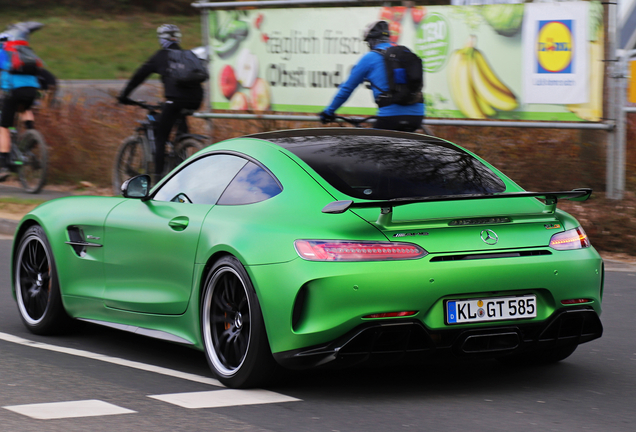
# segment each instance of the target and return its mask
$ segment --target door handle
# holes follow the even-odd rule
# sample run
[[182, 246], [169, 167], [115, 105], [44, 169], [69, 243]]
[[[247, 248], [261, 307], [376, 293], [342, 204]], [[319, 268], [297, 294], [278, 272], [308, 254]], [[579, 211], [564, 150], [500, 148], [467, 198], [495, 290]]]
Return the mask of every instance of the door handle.
[[186, 229], [189, 223], [189, 218], [185, 216], [179, 216], [181, 217], [172, 218], [174, 219], [170, 220], [169, 225], [173, 230], [178, 231], [182, 231]]

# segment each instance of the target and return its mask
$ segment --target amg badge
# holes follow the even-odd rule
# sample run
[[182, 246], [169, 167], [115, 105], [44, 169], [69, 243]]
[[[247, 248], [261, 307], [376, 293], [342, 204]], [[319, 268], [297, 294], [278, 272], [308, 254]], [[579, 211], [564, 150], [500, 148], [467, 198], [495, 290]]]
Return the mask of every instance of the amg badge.
[[397, 233], [392, 236], [395, 237], [399, 237], [418, 236], [422, 236], [429, 235], [429, 233], [427, 232], [415, 232], [411, 233]]

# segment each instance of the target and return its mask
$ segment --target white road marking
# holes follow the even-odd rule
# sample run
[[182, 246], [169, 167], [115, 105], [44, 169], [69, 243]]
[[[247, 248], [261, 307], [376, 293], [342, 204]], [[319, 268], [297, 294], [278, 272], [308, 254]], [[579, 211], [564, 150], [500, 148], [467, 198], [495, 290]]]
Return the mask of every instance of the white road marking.
[[[301, 401], [300, 399], [260, 389], [242, 390], [233, 390], [227, 389], [214, 391], [181, 393], [158, 395], [149, 395], [149, 397], [186, 408], [206, 408], [275, 403]], [[187, 373], [161, 367], [71, 348], [62, 347], [30, 340], [9, 334], [0, 332], [0, 340], [30, 347], [81, 357], [173, 377], [219, 387], [226, 387], [215, 379]], [[113, 408], [106, 408], [103, 404], [110, 405], [97, 400], [72, 402], [58, 402], [47, 404], [8, 406], [2, 407], [35, 418], [45, 419], [131, 413], [132, 411], [112, 405]], [[115, 411], [119, 408], [120, 412], [110, 412], [109, 409]]]
[[156, 399], [185, 408], [193, 409], [204, 408], [212, 408], [274, 403], [302, 401], [296, 398], [261, 389], [243, 390], [238, 390], [226, 389], [224, 390], [197, 392], [179, 393], [159, 395], [149, 395], [148, 397]]
[[17, 344], [66, 354], [100, 361], [141, 370], [191, 381], [221, 387], [226, 387], [221, 383], [215, 379], [165, 368], [105, 355], [82, 350], [57, 346], [29, 340], [9, 334], [0, 332], [0, 340]]
[[60, 402], [9, 406], [2, 407], [8, 410], [36, 419], [44, 420], [70, 418], [86, 417], [123, 414], [136, 413], [135, 411], [124, 408], [99, 400], [86, 400], [82, 401]]

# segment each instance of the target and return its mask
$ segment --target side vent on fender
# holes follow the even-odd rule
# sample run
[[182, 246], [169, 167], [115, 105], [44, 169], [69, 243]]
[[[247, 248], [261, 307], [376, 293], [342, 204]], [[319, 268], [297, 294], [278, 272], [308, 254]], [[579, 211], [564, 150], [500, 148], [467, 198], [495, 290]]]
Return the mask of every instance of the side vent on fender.
[[78, 227], [74, 226], [70, 226], [67, 228], [69, 241], [66, 242], [66, 244], [70, 245], [73, 249], [76, 254], [80, 257], [85, 257], [87, 247], [102, 247], [102, 244], [91, 243], [86, 241], [84, 235], [83, 231]]

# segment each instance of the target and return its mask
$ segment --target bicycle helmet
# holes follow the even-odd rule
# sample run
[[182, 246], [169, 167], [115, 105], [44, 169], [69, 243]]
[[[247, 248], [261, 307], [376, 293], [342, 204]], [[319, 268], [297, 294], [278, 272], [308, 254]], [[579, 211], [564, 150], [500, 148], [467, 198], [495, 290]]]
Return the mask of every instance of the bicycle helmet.
[[14, 41], [21, 40], [28, 41], [30, 34], [36, 31], [44, 26], [44, 24], [38, 22], [32, 21], [26, 22], [21, 22], [9, 25], [1, 37], [5, 40]]
[[163, 24], [157, 28], [157, 36], [160, 41], [163, 40], [173, 41], [179, 43], [181, 40], [182, 35], [179, 28], [175, 25], [171, 24]]
[[364, 41], [368, 42], [371, 40], [377, 40], [388, 39], [390, 35], [388, 22], [380, 20], [371, 23], [365, 28], [364, 35]]

